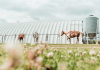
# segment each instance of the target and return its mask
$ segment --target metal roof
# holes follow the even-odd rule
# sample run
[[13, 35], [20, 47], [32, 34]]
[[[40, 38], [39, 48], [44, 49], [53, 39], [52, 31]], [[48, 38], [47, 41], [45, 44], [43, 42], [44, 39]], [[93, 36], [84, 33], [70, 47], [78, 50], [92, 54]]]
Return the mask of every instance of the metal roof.
[[[5, 35], [13, 35], [17, 34], [17, 35], [21, 33], [29, 34], [33, 34], [36, 29], [38, 33], [41, 34], [48, 34], [46, 33], [51, 34], [57, 34], [61, 33], [62, 29], [63, 31], [67, 31], [74, 30], [83, 32], [82, 31], [82, 21], [60, 21], [60, 22], [58, 21], [56, 22], [40, 22], [26, 23], [0, 23], [0, 34]], [[48, 39], [48, 43], [56, 44], [59, 43], [65, 44], [68, 43], [66, 39], [67, 39], [65, 35], [64, 35], [59, 39], [58, 35], [49, 35]], [[34, 42], [33, 36], [31, 35], [26, 35], [25, 39], [24, 40], [24, 44], [25, 42], [28, 43]], [[5, 41], [6, 43], [12, 41], [14, 41], [14, 38], [16, 37], [12, 36], [6, 36], [6, 40]], [[45, 42], [46, 35], [40, 35], [39, 37], [39, 41], [41, 40], [44, 44]], [[0, 43], [2, 43], [2, 38], [0, 35]], [[16, 44], [18, 42], [18, 38], [16, 38], [15, 40]], [[73, 42], [77, 39], [73, 39], [72, 42], [75, 43]]]

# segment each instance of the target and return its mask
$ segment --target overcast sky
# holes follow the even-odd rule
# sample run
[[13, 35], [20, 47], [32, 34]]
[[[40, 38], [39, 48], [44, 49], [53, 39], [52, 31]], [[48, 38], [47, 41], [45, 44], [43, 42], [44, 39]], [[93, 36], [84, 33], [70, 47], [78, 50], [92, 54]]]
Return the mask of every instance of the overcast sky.
[[88, 18], [88, 15], [92, 15], [90, 14], [94, 15], [99, 18], [100, 12], [100, 1], [98, 0], [0, 0], [0, 23], [5, 22], [18, 22], [16, 21], [23, 22], [27, 22], [42, 21], [56, 21], [71, 20], [82, 20], [84, 21], [87, 16]]
[[[98, 0], [0, 0], [0, 23], [10, 23], [19, 21], [20, 22], [29, 22], [44, 21], [58, 21], [73, 20], [81, 20], [85, 22], [85, 18], [89, 16], [89, 15], [93, 15], [99, 18], [100, 14], [100, 1]], [[85, 25], [82, 26], [85, 27]]]

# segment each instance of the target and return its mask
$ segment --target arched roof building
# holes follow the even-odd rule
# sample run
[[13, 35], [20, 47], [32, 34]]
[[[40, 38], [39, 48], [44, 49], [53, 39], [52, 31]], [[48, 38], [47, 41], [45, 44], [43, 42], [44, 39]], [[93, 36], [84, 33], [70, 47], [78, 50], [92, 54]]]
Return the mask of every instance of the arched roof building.
[[[40, 22], [26, 23], [0, 23], [0, 34], [2, 35], [6, 35], [5, 43], [12, 41], [16, 40], [15, 41], [17, 44], [18, 40], [18, 35], [15, 39], [15, 35], [14, 37], [15, 33], [17, 35], [21, 33], [25, 33], [26, 34], [24, 41], [24, 43], [30, 43], [34, 42], [33, 35], [26, 35], [28, 34], [33, 34], [35, 30], [40, 34], [48, 34], [46, 33], [51, 34], [57, 34], [61, 33], [62, 29], [63, 31], [67, 31], [74, 30], [83, 32], [82, 31], [82, 21], [61, 21], [57, 22]], [[68, 43], [67, 39], [66, 41], [67, 38], [64, 34], [63, 36], [59, 38], [58, 35], [49, 35], [48, 38], [48, 43], [55, 44], [59, 44], [57, 43], [64, 44]], [[44, 43], [45, 43], [46, 35], [39, 35], [39, 42], [40, 40]], [[74, 45], [76, 39], [72, 39], [71, 41]], [[0, 43], [2, 43], [2, 36], [0, 36]], [[9, 35], [14, 35], [12, 36], [7, 36]], [[3, 37], [3, 41], [4, 43], [4, 39]]]

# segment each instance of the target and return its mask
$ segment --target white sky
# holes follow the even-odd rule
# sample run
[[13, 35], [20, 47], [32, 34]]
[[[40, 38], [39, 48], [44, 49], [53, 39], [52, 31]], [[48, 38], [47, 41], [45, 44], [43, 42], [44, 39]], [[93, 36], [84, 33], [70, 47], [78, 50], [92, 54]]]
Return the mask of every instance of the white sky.
[[3, 23], [8, 22], [6, 23], [14, 22], [18, 22], [16, 21], [23, 22], [27, 22], [42, 21], [57, 21], [72, 20], [81, 20], [85, 21], [85, 18], [89, 16], [90, 15], [94, 15], [99, 18], [100, 12], [100, 0], [0, 0], [0, 23]]

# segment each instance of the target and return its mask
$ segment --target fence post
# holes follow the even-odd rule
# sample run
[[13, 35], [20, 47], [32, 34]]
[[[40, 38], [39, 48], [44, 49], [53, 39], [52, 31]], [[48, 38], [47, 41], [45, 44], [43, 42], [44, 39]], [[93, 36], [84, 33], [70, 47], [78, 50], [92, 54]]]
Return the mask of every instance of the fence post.
[[15, 42], [16, 37], [16, 33], [15, 35], [14, 42]]
[[87, 45], [88, 43], [88, 32], [87, 34]]
[[25, 45], [26, 43], [26, 33], [25, 35]]
[[4, 43], [7, 43], [5, 42], [6, 40], [6, 34], [4, 37]]
[[59, 40], [59, 45], [60, 43], [60, 33], [58, 34]]
[[48, 34], [47, 32], [45, 42], [46, 42], [48, 46]]
[[2, 44], [3, 42], [3, 34], [2, 36]]

